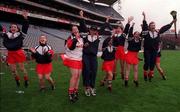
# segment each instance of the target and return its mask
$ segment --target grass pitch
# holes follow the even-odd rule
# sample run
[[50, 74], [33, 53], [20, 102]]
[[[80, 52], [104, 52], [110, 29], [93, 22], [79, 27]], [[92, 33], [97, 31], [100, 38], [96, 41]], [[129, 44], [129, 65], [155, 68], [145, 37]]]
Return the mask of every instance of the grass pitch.
[[[21, 82], [21, 86], [19, 90], [23, 90], [25, 92], [19, 94], [15, 92], [17, 89], [13, 78], [8, 67], [1, 63], [1, 72], [5, 72], [1, 75], [0, 84], [0, 108], [1, 112], [180, 112], [180, 51], [162, 51], [161, 65], [165, 72], [167, 76], [167, 81], [162, 80], [156, 69], [155, 75], [152, 82], [144, 82], [143, 78], [143, 74], [142, 68], [143, 62], [140, 62], [139, 67], [139, 81], [140, 85], [137, 89], [133, 83], [133, 78], [132, 71], [130, 75], [129, 85], [128, 89], [123, 86], [124, 82], [120, 79], [119, 70], [117, 79], [113, 83], [113, 90], [110, 94], [105, 87], [99, 87], [99, 81], [103, 78], [103, 73], [101, 70], [101, 64], [103, 60], [99, 59], [99, 66], [97, 78], [96, 82], [97, 96], [95, 97], [86, 97], [83, 92], [82, 81], [80, 83], [80, 89], [79, 91], [80, 95], [80, 100], [73, 104], [69, 102], [68, 97], [67, 90], [68, 90], [70, 74], [67, 68], [63, 66], [61, 60], [55, 61], [53, 62], [53, 66], [54, 70], [52, 76], [55, 81], [56, 85], [56, 90], [52, 91], [53, 90], [48, 89], [43, 93], [39, 92], [38, 79], [36, 74], [34, 70], [35, 64], [33, 61], [26, 65], [29, 75], [30, 82], [30, 86], [26, 89], [23, 85], [23, 79]], [[48, 82], [46, 87], [49, 87]], [[142, 57], [142, 54], [139, 55]]]

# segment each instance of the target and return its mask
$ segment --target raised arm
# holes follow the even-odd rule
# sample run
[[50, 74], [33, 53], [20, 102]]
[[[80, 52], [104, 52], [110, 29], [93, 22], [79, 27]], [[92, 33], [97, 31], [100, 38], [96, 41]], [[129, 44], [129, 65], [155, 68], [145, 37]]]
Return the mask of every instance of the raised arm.
[[108, 34], [105, 34], [108, 35], [109, 34], [110, 36], [111, 34], [111, 30], [113, 29], [109, 22], [109, 19], [112, 17], [108, 16], [106, 18], [106, 22], [101, 26], [99, 31], [98, 31], [100, 35], [105, 33], [104, 32], [104, 31], [107, 27], [110, 31]]
[[102, 45], [102, 49], [106, 48], [108, 45], [109, 38], [108, 38], [104, 40]]
[[22, 31], [24, 34], [28, 34], [27, 33], [29, 27], [28, 14], [26, 11], [23, 11], [22, 15], [24, 18], [24, 20], [22, 26]]
[[133, 31], [135, 23], [133, 23], [129, 30], [128, 39], [132, 38], [133, 36]]
[[109, 41], [111, 41], [112, 37], [110, 37], [106, 38], [103, 42], [102, 46], [102, 50], [106, 50], [104, 49], [109, 45]]
[[141, 26], [142, 30], [141, 34], [140, 34], [142, 38], [145, 38], [148, 33], [148, 25], [146, 21], [146, 16], [144, 12], [142, 12], [143, 18], [143, 22]]
[[130, 23], [133, 19], [133, 17], [131, 15], [128, 19], [128, 21], [123, 32], [124, 33], [127, 35], [129, 31]]
[[87, 33], [88, 31], [88, 29], [86, 25], [84, 14], [85, 13], [81, 10], [79, 13], [81, 18], [80, 23], [80, 27], [79, 28], [80, 32], [82, 32]]
[[148, 31], [148, 25], [146, 20], [146, 16], [145, 12], [142, 12], [143, 18], [142, 31]]
[[173, 20], [171, 23], [164, 26], [160, 28], [159, 33], [160, 34], [164, 33], [165, 32], [171, 28], [172, 24], [176, 22], [176, 20]]

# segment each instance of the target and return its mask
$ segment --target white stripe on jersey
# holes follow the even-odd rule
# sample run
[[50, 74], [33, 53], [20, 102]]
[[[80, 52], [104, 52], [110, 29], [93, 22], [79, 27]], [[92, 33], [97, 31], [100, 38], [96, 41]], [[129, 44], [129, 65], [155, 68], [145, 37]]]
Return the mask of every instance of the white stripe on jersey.
[[48, 45], [44, 46], [39, 46], [41, 45], [37, 46], [36, 45], [35, 49], [38, 53], [42, 55], [49, 50], [53, 49]]

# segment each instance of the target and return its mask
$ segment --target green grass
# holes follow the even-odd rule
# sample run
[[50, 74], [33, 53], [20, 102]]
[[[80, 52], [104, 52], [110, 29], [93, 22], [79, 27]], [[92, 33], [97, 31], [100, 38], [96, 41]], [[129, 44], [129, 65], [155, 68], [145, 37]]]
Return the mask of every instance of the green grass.
[[161, 79], [160, 75], [156, 71], [152, 82], [143, 82], [142, 68], [143, 62], [140, 62], [139, 69], [139, 79], [140, 85], [137, 89], [132, 82], [133, 78], [132, 71], [130, 76], [129, 87], [125, 88], [123, 85], [123, 81], [121, 80], [119, 74], [115, 81], [113, 81], [113, 90], [110, 94], [105, 87], [99, 87], [99, 82], [102, 78], [103, 74], [101, 70], [101, 60], [99, 60], [99, 66], [96, 84], [97, 92], [97, 97], [85, 97], [83, 91], [82, 82], [80, 82], [80, 97], [79, 101], [73, 104], [68, 101], [67, 91], [69, 84], [69, 80], [70, 76], [69, 72], [67, 68], [63, 66], [61, 60], [55, 61], [53, 63], [54, 70], [52, 76], [56, 83], [56, 91], [47, 90], [44, 94], [39, 92], [38, 79], [35, 71], [31, 69], [35, 67], [35, 62], [31, 62], [25, 67], [28, 69], [30, 81], [30, 86], [26, 90], [22, 85], [20, 89], [25, 91], [24, 95], [15, 93], [17, 89], [14, 81], [11, 75], [9, 69], [5, 65], [1, 65], [1, 69], [5, 74], [1, 75], [1, 83], [0, 88], [1, 92], [0, 98], [1, 112], [180, 112], [180, 51], [163, 51], [161, 60], [163, 69], [165, 70], [168, 79], [165, 81]]

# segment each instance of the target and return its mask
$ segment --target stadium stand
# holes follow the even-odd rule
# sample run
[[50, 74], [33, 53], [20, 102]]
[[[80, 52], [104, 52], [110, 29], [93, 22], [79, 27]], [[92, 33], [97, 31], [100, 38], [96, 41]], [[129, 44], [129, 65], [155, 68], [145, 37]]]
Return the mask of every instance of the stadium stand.
[[[59, 38], [58, 39], [56, 35], [56, 37], [50, 34], [43, 32], [40, 27], [32, 25], [31, 24], [28, 30], [28, 34], [26, 38], [24, 40], [24, 47], [25, 49], [37, 46], [39, 43], [38, 44], [38, 39], [40, 35], [46, 35], [48, 39], [48, 42], [53, 48], [56, 53], [62, 53], [64, 50], [64, 41], [67, 37], [66, 38], [64, 35], [63, 32], [48, 28], [50, 29], [47, 29], [46, 27], [47, 32], [55, 31], [60, 32]], [[11, 24], [7, 23], [3, 22], [5, 23], [0, 23], [7, 28], [10, 28], [9, 27], [9, 25]], [[63, 38], [60, 37], [63, 37], [64, 36], [65, 37]], [[19, 26], [21, 26], [20, 24]], [[8, 30], [10, 29], [6, 29]], [[3, 46], [2, 44], [1, 46]]]
[[44, 27], [40, 27], [40, 30], [45, 33], [48, 33], [57, 37], [58, 38], [65, 39], [72, 33], [68, 30], [63, 29], [59, 30], [50, 28]]
[[90, 4], [90, 3], [79, 0], [54, 0], [60, 2], [61, 2], [72, 5], [73, 6], [77, 7], [77, 6], [83, 9], [85, 9], [89, 11], [90, 12], [100, 15], [104, 17], [110, 15], [115, 19], [120, 20], [118, 19], [123, 19], [123, 17], [116, 12], [112, 7], [108, 6], [104, 6], [100, 5]]
[[[37, 46], [39, 43], [38, 44], [38, 39], [40, 35], [46, 35], [48, 39], [48, 43], [52, 46], [56, 54], [57, 53], [63, 53], [64, 51], [64, 39], [65, 41], [70, 34], [70, 31], [64, 30], [63, 29], [61, 30], [51, 28], [35, 26], [34, 25], [30, 25], [29, 29], [28, 30], [28, 34], [26, 38], [24, 40], [24, 49], [29, 49], [29, 48]], [[11, 23], [2, 22], [0, 23], [3, 27], [8, 28], [6, 29], [8, 32], [10, 24]], [[104, 39], [103, 37], [100, 43], [100, 47], [98, 48], [101, 48], [102, 43]], [[4, 48], [1, 42], [1, 48]], [[20, 27], [22, 26], [18, 24]]]
[[[30, 28], [29, 28], [27, 37], [24, 41], [24, 46], [30, 48], [28, 47], [33, 47], [37, 45], [38, 43], [38, 37], [43, 34], [48, 36], [49, 43], [54, 49], [56, 53], [60, 53], [64, 51], [64, 41], [70, 34], [70, 29], [72, 25], [79, 25], [80, 16], [79, 15], [79, 11], [82, 10], [85, 12], [86, 21], [88, 26], [92, 25], [96, 25], [99, 27], [103, 24], [107, 16], [111, 16], [110, 24], [113, 25], [117, 25], [117, 22], [122, 21], [125, 19], [117, 12], [112, 8], [113, 3], [117, 1], [118, 0], [88, 0], [91, 2], [89, 3], [82, 0], [46, 0], [46, 2], [43, 0], [1, 0], [0, 5], [0, 18], [1, 16], [0, 24], [3, 24], [8, 30], [10, 22], [14, 22], [20, 24], [21, 24], [23, 18], [19, 16], [23, 10], [29, 11]], [[180, 45], [180, 40], [172, 40], [172, 35], [168, 35], [161, 39], [165, 42], [169, 41], [168, 42], [173, 45]], [[106, 3], [106, 6], [94, 4], [94, 2], [97, 2]], [[102, 38], [100, 44], [100, 49], [104, 39], [105, 38]], [[1, 47], [3, 47], [2, 44], [1, 42]], [[105, 37], [107, 36], [102, 36]]]
[[[8, 5], [8, 7], [19, 7], [15, 9], [18, 9], [23, 10], [21, 9], [29, 10], [29, 12], [37, 14], [37, 13], [42, 14], [47, 16], [47, 10], [48, 12], [48, 17], [56, 17], [56, 18], [57, 20], [57, 15], [59, 17], [64, 17], [64, 19], [71, 19], [69, 20], [71, 24], [78, 24], [79, 15], [79, 11], [82, 10], [86, 12], [88, 16], [87, 15], [87, 20], [92, 23], [99, 25], [103, 23], [104, 23], [106, 15], [107, 16], [112, 16], [111, 23], [111, 24], [116, 25], [117, 22], [125, 19], [111, 7], [109, 6], [105, 6], [89, 4], [89, 3], [78, 0], [56, 0], [52, 1], [50, 0], [46, 0], [49, 2], [45, 2], [42, 0], [35, 0], [37, 1], [31, 0], [25, 0], [27, 1], [17, 0], [12, 1], [10, 0], [3, 0], [3, 5]], [[44, 19], [45, 17], [41, 18]], [[54, 21], [58, 21], [56, 20], [54, 20]], [[52, 20], [54, 19], [50, 19]], [[46, 18], [47, 20], [47, 17]]]

